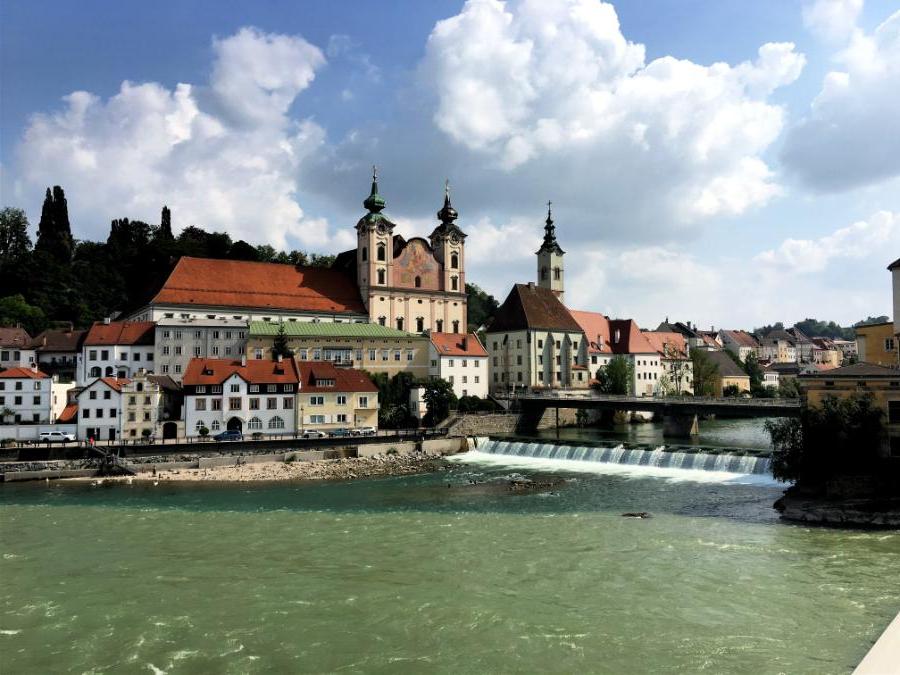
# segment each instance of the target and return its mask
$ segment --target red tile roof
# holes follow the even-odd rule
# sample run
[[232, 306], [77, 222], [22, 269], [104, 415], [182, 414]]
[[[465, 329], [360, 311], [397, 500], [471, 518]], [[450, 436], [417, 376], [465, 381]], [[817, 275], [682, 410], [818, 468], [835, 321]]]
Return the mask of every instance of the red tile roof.
[[731, 340], [740, 346], [755, 348], [755, 347], [759, 347], [759, 342], [753, 335], [743, 330], [723, 330], [722, 332], [728, 336]]
[[613, 352], [609, 342], [610, 336], [609, 318], [600, 313], [574, 310], [570, 310], [571, 315], [582, 329], [588, 341], [588, 352], [594, 354], [601, 353], [608, 354]]
[[604, 315], [596, 312], [569, 310], [571, 315], [588, 339], [589, 353], [622, 354], [651, 354], [657, 351], [650, 343], [633, 320], [629, 319], [610, 319]]
[[553, 291], [530, 284], [516, 284], [495, 314], [494, 319], [488, 327], [488, 332], [495, 332], [537, 329], [572, 332], [580, 332], [580, 327]]
[[0, 327], [0, 347], [17, 348], [27, 348], [31, 340], [29, 334], [23, 329], [19, 327]]
[[337, 269], [259, 262], [181, 257], [163, 287], [152, 300], [152, 304], [193, 305], [271, 310], [367, 314], [358, 289], [352, 278]]
[[684, 359], [688, 358], [688, 347], [685, 338], [682, 334], [676, 332], [652, 331], [645, 331], [643, 334], [650, 344], [663, 358], [675, 359]]
[[248, 383], [261, 384], [297, 383], [300, 379], [294, 359], [285, 359], [280, 362], [267, 359], [248, 359], [244, 366], [240, 360], [222, 359], [211, 359], [195, 358], [190, 360], [182, 381], [184, 386], [220, 384], [233, 375], [237, 375]]
[[[378, 389], [365, 372], [357, 369], [337, 368], [331, 362], [317, 361], [297, 361], [300, 372], [300, 391], [307, 393], [330, 392], [344, 392], [377, 393]], [[334, 386], [317, 386], [316, 382], [323, 380], [335, 380]]]
[[95, 381], [99, 381], [105, 384], [114, 390], [120, 392], [123, 386], [128, 384], [132, 381], [127, 378], [103, 377]]
[[15, 367], [0, 371], [0, 378], [5, 379], [45, 379], [50, 377], [50, 376], [40, 371], [36, 371], [30, 368], [20, 367]]
[[485, 357], [488, 355], [484, 347], [475, 334], [444, 333], [434, 332], [429, 336], [439, 355], [456, 356]]
[[619, 354], [645, 354], [656, 353], [655, 349], [640, 330], [636, 322], [630, 319], [611, 319], [610, 324], [612, 341], [611, 346], [614, 353]]
[[95, 322], [89, 330], [84, 341], [84, 346], [127, 345], [154, 345], [155, 326], [154, 322], [122, 322], [116, 321], [111, 323]]
[[78, 405], [75, 403], [69, 403], [63, 410], [57, 418], [56, 422], [60, 424], [67, 423], [71, 423], [76, 420], [78, 412]]

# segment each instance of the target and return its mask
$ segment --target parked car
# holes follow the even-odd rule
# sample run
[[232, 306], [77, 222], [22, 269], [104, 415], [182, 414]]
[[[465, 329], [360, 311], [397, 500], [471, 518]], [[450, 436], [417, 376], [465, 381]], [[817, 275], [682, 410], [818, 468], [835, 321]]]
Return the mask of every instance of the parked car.
[[301, 433], [301, 438], [308, 439], [313, 439], [324, 438], [328, 435], [324, 432], [319, 430], [308, 430]]
[[351, 435], [351, 431], [346, 428], [337, 428], [329, 431], [328, 436], [333, 438], [338, 437], [348, 437]]
[[219, 433], [213, 436], [214, 441], [238, 441], [242, 440], [242, 432], [239, 430], [227, 430]]
[[39, 433], [39, 440], [42, 442], [46, 442], [50, 443], [55, 442], [68, 442], [76, 440], [75, 435], [71, 433], [59, 431], [47, 431]]
[[376, 428], [369, 426], [364, 426], [352, 430], [351, 434], [355, 436], [372, 436], [376, 435]]

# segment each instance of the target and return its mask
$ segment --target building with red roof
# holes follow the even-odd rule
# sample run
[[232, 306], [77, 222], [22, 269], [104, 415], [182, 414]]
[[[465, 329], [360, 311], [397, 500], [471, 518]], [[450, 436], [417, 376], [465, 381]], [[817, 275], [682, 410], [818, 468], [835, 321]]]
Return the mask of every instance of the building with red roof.
[[489, 376], [488, 371], [488, 352], [475, 334], [453, 333], [430, 333], [429, 375], [447, 380], [452, 385], [457, 397], [470, 396], [486, 397], [488, 393]]
[[85, 386], [99, 377], [115, 378], [127, 378], [139, 370], [154, 371], [154, 346], [155, 324], [149, 321], [106, 321], [96, 322], [89, 328], [82, 341], [81, 352], [78, 358], [76, 369], [76, 380], [80, 386]]
[[77, 396], [78, 412], [78, 429], [77, 436], [80, 440], [115, 441], [120, 439], [121, 422], [120, 415], [122, 408], [122, 394], [123, 386], [129, 383], [130, 379], [111, 376], [95, 378], [79, 391]]
[[0, 327], [0, 370], [13, 367], [29, 367], [36, 362], [35, 353], [31, 345], [32, 340], [28, 333], [21, 327]]
[[333, 363], [324, 361], [297, 361], [300, 377], [300, 392], [298, 398], [298, 433], [305, 434], [316, 431], [325, 432], [338, 428], [378, 430], [378, 389], [365, 372], [357, 369], [336, 367]]

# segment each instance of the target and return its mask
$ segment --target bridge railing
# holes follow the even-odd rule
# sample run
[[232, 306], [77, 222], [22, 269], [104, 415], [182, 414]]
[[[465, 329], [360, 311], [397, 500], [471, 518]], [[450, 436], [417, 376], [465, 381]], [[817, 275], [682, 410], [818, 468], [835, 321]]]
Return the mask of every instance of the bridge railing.
[[558, 400], [563, 399], [603, 401], [642, 404], [650, 402], [663, 404], [682, 405], [725, 405], [739, 407], [771, 407], [775, 408], [794, 407], [800, 407], [800, 401], [796, 399], [721, 397], [683, 396], [637, 396], [606, 394], [587, 391], [555, 390], [517, 393], [507, 396], [500, 395], [496, 397], [511, 400], [545, 399]]

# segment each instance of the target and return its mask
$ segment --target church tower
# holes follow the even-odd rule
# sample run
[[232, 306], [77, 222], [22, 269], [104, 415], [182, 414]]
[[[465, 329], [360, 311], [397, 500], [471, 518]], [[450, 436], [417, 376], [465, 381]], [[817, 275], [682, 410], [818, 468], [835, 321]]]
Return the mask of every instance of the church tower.
[[563, 303], [564, 297], [564, 252], [557, 242], [554, 223], [552, 219], [551, 202], [548, 202], [548, 214], [545, 223], [545, 235], [541, 246], [537, 253], [538, 286], [552, 290]]
[[430, 235], [430, 241], [436, 260], [442, 265], [442, 291], [465, 294], [464, 260], [464, 241], [467, 235], [454, 223], [459, 213], [451, 206], [449, 180], [445, 184], [445, 197], [443, 206], [436, 215], [441, 222]]
[[388, 288], [392, 285], [393, 271], [393, 230], [395, 226], [382, 212], [385, 206], [385, 200], [378, 194], [377, 168], [373, 166], [371, 193], [363, 203], [368, 212], [357, 222], [357, 282], [363, 299], [368, 298], [370, 291], [380, 287]]

